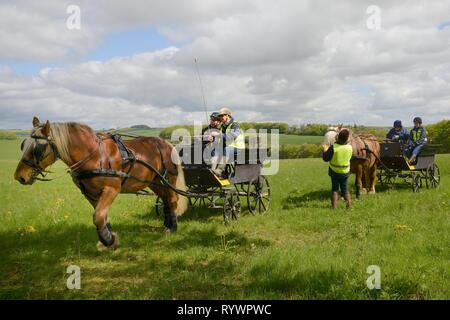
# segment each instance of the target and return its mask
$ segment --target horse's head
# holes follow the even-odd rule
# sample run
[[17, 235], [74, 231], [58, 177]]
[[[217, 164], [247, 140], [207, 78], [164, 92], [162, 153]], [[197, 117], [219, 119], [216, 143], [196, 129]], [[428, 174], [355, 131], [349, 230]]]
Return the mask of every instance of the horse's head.
[[327, 128], [326, 132], [324, 136], [323, 146], [325, 147], [329, 147], [335, 143], [338, 135], [343, 126], [342, 124], [336, 127], [331, 126]]
[[39, 118], [35, 117], [33, 119], [33, 128], [30, 137], [24, 140], [21, 145], [22, 155], [21, 159], [15, 171], [14, 178], [22, 184], [27, 185], [31, 185], [37, 180], [39, 180], [38, 176], [40, 175], [44, 176], [45, 169], [52, 164], [58, 159], [56, 147], [52, 143], [52, 139], [49, 120], [44, 124], [40, 123]]

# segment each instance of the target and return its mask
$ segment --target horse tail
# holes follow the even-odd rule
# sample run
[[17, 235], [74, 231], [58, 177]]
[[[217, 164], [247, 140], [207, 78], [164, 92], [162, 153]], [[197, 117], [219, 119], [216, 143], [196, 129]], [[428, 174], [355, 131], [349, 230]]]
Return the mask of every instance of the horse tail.
[[[181, 161], [179, 157], [178, 153], [175, 148], [173, 148], [172, 155], [172, 161], [176, 164], [177, 172], [177, 176], [176, 180], [175, 187], [178, 190], [185, 191], [188, 189], [187, 188], [185, 180], [184, 171], [181, 165]], [[180, 216], [187, 211], [188, 205], [188, 198], [179, 194], [177, 194], [178, 198], [177, 202], [177, 206], [175, 210], [175, 213], [179, 216]]]

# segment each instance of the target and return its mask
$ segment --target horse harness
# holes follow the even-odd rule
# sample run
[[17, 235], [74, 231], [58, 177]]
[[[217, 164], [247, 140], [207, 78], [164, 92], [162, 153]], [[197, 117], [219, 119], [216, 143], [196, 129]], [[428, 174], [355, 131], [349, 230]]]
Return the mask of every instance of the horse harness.
[[355, 135], [351, 138], [355, 138], [355, 137], [361, 140], [364, 144], [364, 148], [363, 148], [360, 150], [366, 151], [366, 157], [357, 155], [352, 157], [352, 160], [360, 160], [364, 161], [369, 160], [370, 155], [375, 153], [369, 148], [369, 147], [366, 141], [359, 135]]
[[[121, 138], [120, 135], [104, 134], [97, 134], [98, 142], [99, 144], [97, 149], [87, 157], [81, 160], [70, 167], [70, 173], [75, 183], [81, 190], [84, 195], [88, 197], [84, 186], [81, 181], [99, 177], [105, 177], [118, 178], [122, 179], [121, 183], [122, 187], [128, 179], [132, 179], [142, 183], [153, 185], [170, 184], [166, 178], [168, 171], [165, 167], [163, 172], [162, 172], [149, 163], [137, 157], [132, 150], [126, 147]], [[106, 153], [104, 144], [104, 140], [113, 140], [119, 150], [121, 156], [122, 164], [121, 166], [122, 170], [113, 170], [110, 158], [105, 161]], [[157, 183], [151, 180], [145, 180], [129, 175], [136, 163], [142, 164], [157, 175], [159, 182]], [[81, 166], [92, 158], [96, 153], [100, 153], [100, 168], [96, 169], [80, 170]], [[161, 156], [161, 162], [164, 167], [164, 163], [162, 160], [162, 153], [158, 145], [157, 147]], [[107, 162], [107, 168], [103, 167], [105, 162]], [[128, 165], [129, 167], [127, 171], [123, 171]]]
[[[60, 158], [57, 149], [54, 144], [51, 143], [51, 138], [47, 137], [43, 137], [32, 134], [31, 138], [35, 140], [35, 146], [33, 150], [33, 157], [34, 161], [23, 159], [19, 162], [31, 168], [33, 173], [37, 180], [44, 181], [50, 181], [53, 179], [45, 179], [46, 173], [50, 173], [50, 171], [46, 171], [38, 165], [47, 158], [51, 153], [44, 154], [48, 146], [52, 147], [52, 151], [56, 158]], [[25, 141], [27, 140], [23, 140], [20, 147], [23, 152]], [[39, 143], [38, 140], [45, 140], [47, 143]], [[42, 178], [37, 178], [38, 174], [42, 176]]]

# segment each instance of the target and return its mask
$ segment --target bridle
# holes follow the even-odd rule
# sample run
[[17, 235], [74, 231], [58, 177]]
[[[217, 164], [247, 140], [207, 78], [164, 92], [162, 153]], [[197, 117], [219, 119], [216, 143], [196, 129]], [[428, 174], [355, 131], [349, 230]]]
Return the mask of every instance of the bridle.
[[[50, 146], [54, 156], [59, 159], [59, 156], [56, 147], [52, 142], [51, 144], [51, 139], [47, 137], [43, 137], [32, 134], [30, 137], [35, 140], [35, 144], [34, 148], [32, 152], [34, 161], [23, 159], [20, 160], [20, 163], [24, 164], [32, 169], [32, 179], [43, 181], [50, 181], [53, 179], [45, 179], [46, 175], [52, 172], [44, 170], [39, 164], [50, 156], [51, 152], [45, 153], [49, 145]], [[25, 140], [21, 143], [21, 150], [23, 151]], [[45, 140], [47, 143], [39, 143], [38, 140]], [[42, 176], [42, 178], [37, 178], [38, 174]]]

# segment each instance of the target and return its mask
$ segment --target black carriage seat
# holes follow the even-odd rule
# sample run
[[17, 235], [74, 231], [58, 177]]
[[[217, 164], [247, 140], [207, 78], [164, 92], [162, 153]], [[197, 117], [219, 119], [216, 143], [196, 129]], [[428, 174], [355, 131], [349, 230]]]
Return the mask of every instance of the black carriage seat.
[[254, 176], [254, 172], [259, 171], [262, 166], [264, 162], [270, 154], [270, 148], [260, 149], [262, 148], [244, 148], [244, 156], [239, 156], [235, 158], [233, 162], [227, 165], [225, 172], [226, 174], [226, 178], [233, 180], [234, 182], [246, 180], [249, 176]]
[[397, 170], [417, 170], [426, 169], [430, 164], [434, 163], [434, 157], [439, 146], [435, 144], [425, 144], [413, 165], [409, 165], [408, 160], [404, 157], [403, 152], [404, 144], [397, 142], [389, 142], [380, 144], [381, 150], [381, 156], [380, 158], [384, 165], [390, 169]]

